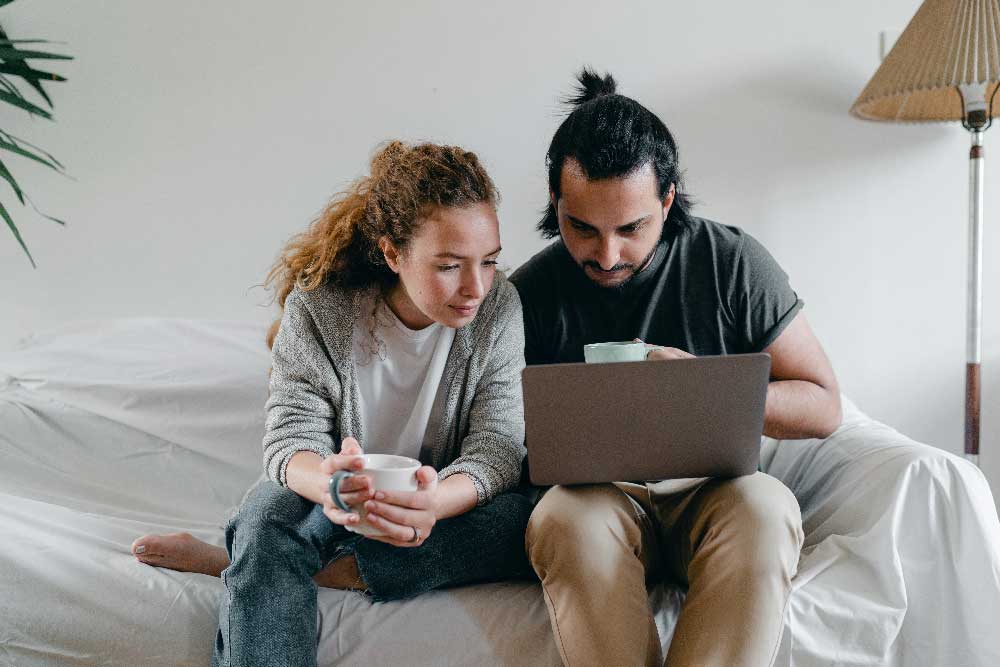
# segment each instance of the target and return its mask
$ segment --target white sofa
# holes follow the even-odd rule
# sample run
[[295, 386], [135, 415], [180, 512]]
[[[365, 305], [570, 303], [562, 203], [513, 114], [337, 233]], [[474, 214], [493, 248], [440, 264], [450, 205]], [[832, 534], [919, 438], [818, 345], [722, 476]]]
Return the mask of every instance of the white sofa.
[[[128, 551], [133, 538], [144, 533], [184, 530], [221, 545], [221, 519], [259, 474], [268, 354], [260, 325], [215, 321], [132, 319], [77, 324], [29, 338], [17, 350], [0, 354], [0, 665], [207, 665], [214, 636], [219, 579], [158, 569], [137, 563]], [[980, 471], [959, 458], [912, 440], [872, 420], [846, 400], [844, 425], [827, 441], [765, 441], [763, 469], [786, 483], [800, 500], [806, 537], [777, 665], [816, 665], [1000, 666], [1000, 635], [994, 625], [1000, 606], [1000, 526], [989, 489]], [[373, 604], [359, 594], [320, 590], [320, 665], [559, 665], [539, 586], [527, 583], [503, 583], [436, 592], [405, 602]], [[684, 596], [677, 589], [662, 585], [650, 593], [665, 647]]]

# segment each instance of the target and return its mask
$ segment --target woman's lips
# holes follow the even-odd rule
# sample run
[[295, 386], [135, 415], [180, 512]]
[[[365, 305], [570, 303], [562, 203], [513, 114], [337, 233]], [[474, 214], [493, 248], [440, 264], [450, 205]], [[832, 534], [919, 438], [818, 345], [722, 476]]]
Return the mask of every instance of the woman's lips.
[[478, 304], [468, 306], [449, 306], [454, 309], [461, 314], [466, 315], [473, 314], [478, 308]]

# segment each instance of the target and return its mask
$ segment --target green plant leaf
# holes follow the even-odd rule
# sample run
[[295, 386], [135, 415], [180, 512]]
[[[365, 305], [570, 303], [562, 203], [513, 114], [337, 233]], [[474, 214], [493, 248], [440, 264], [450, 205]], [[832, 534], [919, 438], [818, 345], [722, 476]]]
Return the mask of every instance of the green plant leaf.
[[0, 101], [4, 101], [21, 108], [32, 114], [40, 116], [49, 120], [52, 120], [52, 114], [43, 108], [36, 105], [17, 95], [4, 91], [0, 91]]
[[31, 263], [33, 268], [38, 268], [20, 233], [17, 227], [4, 206], [0, 202], [0, 216], [2, 216], [6, 222], [9, 228], [22, 248]]
[[66, 42], [57, 41], [42, 39], [0, 39], [0, 46], [10, 46], [15, 44], [30, 43], [62, 44], [65, 46]]
[[15, 0], [0, 0], [0, 7], [7, 6], [5, 5], [9, 4]]
[[62, 172], [63, 170], [61, 166], [37, 155], [13, 143], [6, 141], [0, 140], [0, 148], [5, 149], [9, 151], [28, 158], [47, 166], [58, 172]]
[[13, 82], [11, 82], [5, 75], [0, 74], [0, 86], [12, 94], [23, 99], [23, 95]]
[[0, 62], [0, 73], [15, 75], [24, 78], [30, 82], [32, 80], [57, 81], [66, 81], [66, 79], [60, 75], [45, 71], [33, 69], [22, 61]]
[[4, 178], [10, 184], [19, 200], [23, 205], [25, 201], [23, 192], [13, 176], [3, 163], [4, 162], [0, 161], [0, 177]]
[[42, 86], [40, 81], [66, 81], [65, 78], [56, 74], [33, 69], [29, 67], [22, 61], [14, 62], [0, 62], [0, 73], [9, 74], [22, 77], [46, 102], [51, 108], [53, 105], [51, 99]]
[[49, 160], [58, 166], [62, 170], [66, 169], [63, 164], [48, 152], [36, 145], [12, 134], [0, 130], [0, 137], [5, 137], [10, 142], [20, 146], [26, 146], [42, 154]]
[[73, 60], [72, 56], [32, 50], [24, 50], [13, 47], [0, 46], [0, 59], [7, 61], [16, 60], [38, 59], [61, 60]]

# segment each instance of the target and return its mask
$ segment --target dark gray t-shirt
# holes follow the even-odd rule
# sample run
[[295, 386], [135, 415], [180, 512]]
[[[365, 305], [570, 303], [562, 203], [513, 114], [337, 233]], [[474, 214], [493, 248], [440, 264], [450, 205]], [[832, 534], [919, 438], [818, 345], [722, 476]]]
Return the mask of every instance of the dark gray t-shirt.
[[676, 226], [658, 246], [651, 264], [621, 289], [609, 289], [596, 286], [573, 260], [560, 239], [524, 263], [510, 278], [519, 292], [524, 310], [527, 364], [582, 362], [584, 344], [640, 338], [648, 343], [679, 348], [697, 356], [760, 352], [774, 341], [803, 306], [778, 263], [759, 242], [741, 229], [694, 217]]

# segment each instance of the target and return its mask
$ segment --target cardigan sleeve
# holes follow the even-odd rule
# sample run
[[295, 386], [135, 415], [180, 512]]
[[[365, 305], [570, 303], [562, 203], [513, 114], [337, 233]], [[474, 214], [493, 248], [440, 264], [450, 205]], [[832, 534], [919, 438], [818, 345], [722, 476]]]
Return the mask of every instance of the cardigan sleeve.
[[301, 451], [312, 451], [325, 458], [334, 452], [334, 439], [332, 435], [336, 428], [337, 414], [334, 406], [339, 403], [339, 397], [331, 397], [330, 388], [322, 379], [336, 377], [324, 349], [321, 336], [311, 315], [303, 303], [299, 291], [293, 291], [287, 299], [280, 327], [272, 349], [272, 368], [269, 386], [270, 394], [266, 406], [265, 432], [263, 442], [265, 471], [268, 479], [286, 487], [286, 470], [289, 461], [294, 454]]
[[474, 482], [480, 506], [498, 494], [515, 486], [520, 478], [521, 468], [526, 451], [524, 444], [524, 418], [521, 373], [524, 368], [524, 332], [520, 298], [511, 283], [504, 281], [498, 296], [498, 303], [493, 321], [489, 323], [491, 347], [482, 374], [477, 383], [469, 415], [469, 430], [462, 442], [459, 457], [440, 471], [439, 480], [457, 473], [464, 473]]

